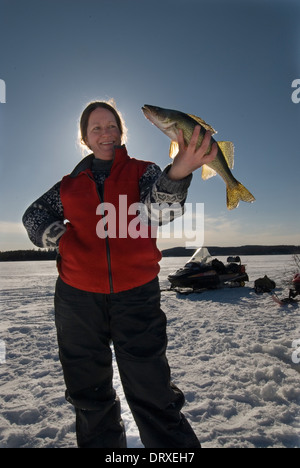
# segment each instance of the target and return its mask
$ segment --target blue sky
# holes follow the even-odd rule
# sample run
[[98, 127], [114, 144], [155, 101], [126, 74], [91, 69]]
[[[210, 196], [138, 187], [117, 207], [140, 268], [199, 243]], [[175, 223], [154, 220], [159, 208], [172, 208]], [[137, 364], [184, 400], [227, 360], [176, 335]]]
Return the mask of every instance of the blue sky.
[[[28, 205], [73, 169], [82, 156], [77, 140], [78, 120], [83, 109], [90, 100], [114, 98], [125, 119], [129, 132], [127, 146], [129, 154], [134, 157], [153, 161], [163, 168], [169, 163], [168, 153], [169, 139], [145, 119], [141, 111], [142, 104], [157, 105], [199, 115], [217, 130], [216, 140], [232, 140], [235, 145], [235, 165], [233, 173], [257, 198], [254, 204], [241, 203], [235, 211], [226, 211], [225, 185], [219, 177], [202, 182], [201, 173], [195, 173], [187, 201], [192, 204], [205, 203], [205, 245], [300, 244], [299, 189], [299, 139], [300, 105], [292, 102], [292, 81], [300, 78], [300, 6], [298, 0], [150, 0], [0, 0], [0, 78], [6, 83], [6, 103], [0, 104], [0, 250], [32, 248], [20, 220]], [[177, 238], [176, 245], [183, 244]]]

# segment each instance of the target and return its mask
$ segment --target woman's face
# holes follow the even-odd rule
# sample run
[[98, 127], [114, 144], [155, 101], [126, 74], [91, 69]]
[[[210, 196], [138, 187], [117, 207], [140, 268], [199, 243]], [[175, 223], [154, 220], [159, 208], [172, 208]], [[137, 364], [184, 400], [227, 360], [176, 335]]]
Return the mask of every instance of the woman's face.
[[88, 146], [93, 152], [96, 158], [107, 160], [113, 159], [114, 155], [114, 147], [121, 145], [121, 133], [117, 124], [114, 114], [107, 109], [99, 107], [94, 110], [90, 115], [88, 122], [87, 131], [86, 142]]

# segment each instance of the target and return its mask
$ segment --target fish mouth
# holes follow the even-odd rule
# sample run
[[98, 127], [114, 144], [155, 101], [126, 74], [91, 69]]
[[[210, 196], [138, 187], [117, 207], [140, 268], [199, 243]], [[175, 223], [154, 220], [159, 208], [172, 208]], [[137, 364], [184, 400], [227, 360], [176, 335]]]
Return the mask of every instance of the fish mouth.
[[142, 110], [143, 112], [147, 119], [148, 118], [149, 118], [151, 114], [150, 106], [146, 105], [145, 104], [142, 108]]
[[[167, 134], [168, 134], [169, 130], [174, 128], [174, 121], [173, 121], [162, 114], [163, 109], [160, 108], [156, 106], [148, 105], [143, 105], [142, 109], [146, 118], [154, 125]], [[172, 137], [174, 136], [172, 133]]]
[[165, 120], [161, 114], [160, 109], [159, 107], [150, 105], [144, 105], [142, 108], [142, 110], [146, 118], [152, 123], [160, 128], [160, 127], [164, 121]]
[[144, 105], [142, 108], [143, 111], [145, 115], [152, 115], [150, 114], [157, 115], [158, 113], [158, 107], [150, 105]]
[[155, 117], [156, 119], [156, 114], [152, 112], [148, 105], [144, 105], [142, 108], [142, 110], [146, 119], [147, 119], [152, 123], [154, 123]]

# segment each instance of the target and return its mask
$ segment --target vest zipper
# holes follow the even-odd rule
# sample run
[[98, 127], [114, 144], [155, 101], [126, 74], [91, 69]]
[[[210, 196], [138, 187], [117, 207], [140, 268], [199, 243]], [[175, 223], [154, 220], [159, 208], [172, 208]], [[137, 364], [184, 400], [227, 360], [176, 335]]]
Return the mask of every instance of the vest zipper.
[[[109, 284], [110, 289], [110, 293], [112, 293], [114, 292], [113, 285], [112, 273], [111, 264], [111, 257], [109, 241], [108, 236], [105, 237], [106, 246], [106, 250], [108, 266]], [[98, 187], [94, 179], [88, 174], [87, 175], [94, 183], [96, 187], [96, 190], [101, 204], [102, 203], [103, 203], [102, 197], [98, 189]], [[104, 190], [104, 183], [103, 185], [103, 192]], [[106, 230], [105, 225], [104, 228]]]

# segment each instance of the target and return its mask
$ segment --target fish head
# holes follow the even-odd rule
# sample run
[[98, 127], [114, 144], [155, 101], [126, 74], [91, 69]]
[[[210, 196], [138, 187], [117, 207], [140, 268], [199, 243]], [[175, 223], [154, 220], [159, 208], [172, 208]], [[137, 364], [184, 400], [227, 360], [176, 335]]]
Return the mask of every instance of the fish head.
[[148, 105], [144, 105], [142, 108], [143, 113], [148, 120], [157, 127], [164, 133], [173, 141], [177, 141], [177, 137], [179, 129], [178, 122], [179, 124], [179, 116], [180, 112], [174, 110], [166, 109], [156, 106]]

